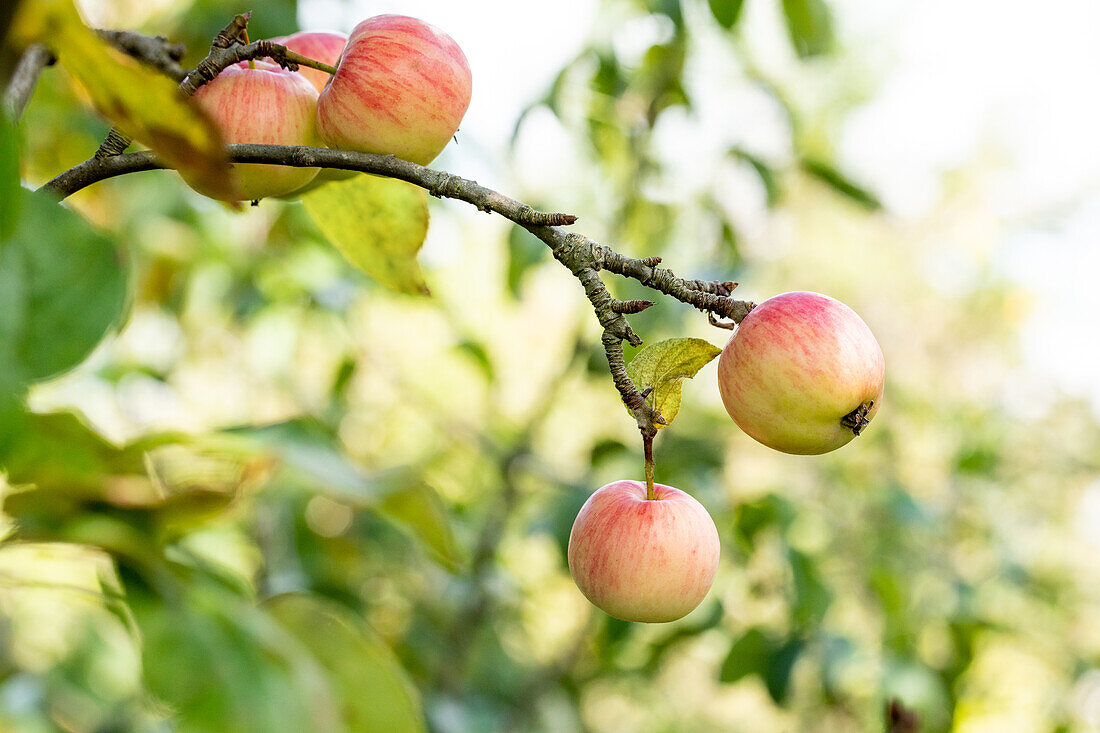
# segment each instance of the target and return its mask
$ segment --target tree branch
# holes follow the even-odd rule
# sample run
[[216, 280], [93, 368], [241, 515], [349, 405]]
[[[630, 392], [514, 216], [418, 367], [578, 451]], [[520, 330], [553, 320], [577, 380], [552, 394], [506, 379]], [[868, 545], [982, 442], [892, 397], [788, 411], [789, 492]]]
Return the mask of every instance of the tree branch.
[[4, 94], [3, 103], [3, 109], [13, 122], [18, 121], [29, 100], [33, 93], [42, 70], [56, 61], [54, 54], [42, 44], [33, 44], [25, 50], [18, 63]]
[[[573, 215], [543, 212], [468, 179], [408, 162], [392, 156], [313, 147], [248, 144], [227, 145], [231, 162], [287, 165], [294, 167], [324, 167], [367, 173], [402, 180], [425, 189], [432, 195], [464, 201], [485, 212], [496, 213], [527, 229], [550, 247], [553, 255], [579, 279], [604, 331], [602, 339], [613, 381], [644, 434], [665, 423], [663, 417], [650, 406], [626, 374], [622, 340], [636, 346], [642, 342], [623, 315], [649, 301], [621, 301], [612, 297], [599, 275], [601, 268], [633, 279], [701, 310], [739, 323], [755, 304], [731, 298], [729, 292], [735, 284], [680, 279], [669, 269], [657, 267], [661, 258], [630, 259], [582, 234], [568, 232], [543, 222], [575, 223]], [[62, 198], [96, 182], [121, 175], [165, 167], [151, 151], [95, 157], [58, 175], [41, 189]]]
[[163, 73], [178, 82], [184, 79], [188, 72], [179, 64], [186, 52], [186, 47], [180, 43], [173, 43], [161, 36], [152, 37], [130, 31], [120, 30], [96, 29], [95, 33], [103, 40], [121, 51]]
[[[576, 217], [567, 214], [545, 213], [467, 179], [400, 160], [395, 157], [309, 147], [250, 145], [229, 145], [227, 150], [233, 162], [281, 164], [297, 167], [325, 167], [369, 173], [403, 180], [428, 190], [433, 196], [460, 199], [486, 212], [496, 212], [530, 231], [549, 247], [557, 259], [579, 279], [604, 331], [602, 339], [612, 377], [621, 397], [634, 416], [645, 439], [652, 440], [657, 425], [666, 423], [658, 411], [651, 407], [626, 374], [622, 340], [636, 346], [642, 343], [624, 316], [645, 308], [647, 301], [622, 302], [612, 297], [598, 273], [602, 268], [627, 276], [703, 310], [738, 323], [754, 305], [730, 299], [722, 284], [682, 280], [666, 269], [657, 268], [660, 258], [629, 259], [583, 235], [562, 232], [558, 227], [576, 222]], [[256, 58], [269, 58], [292, 71], [304, 65], [334, 73], [333, 67], [302, 57], [278, 44], [264, 40], [248, 43], [247, 29], [250, 13], [238, 14], [213, 40], [209, 54], [180, 83], [180, 92], [188, 97], [231, 65]], [[43, 187], [62, 198], [94, 182], [122, 174], [163, 167], [150, 151], [122, 155], [132, 140], [113, 128], [93, 158], [59, 175]]]

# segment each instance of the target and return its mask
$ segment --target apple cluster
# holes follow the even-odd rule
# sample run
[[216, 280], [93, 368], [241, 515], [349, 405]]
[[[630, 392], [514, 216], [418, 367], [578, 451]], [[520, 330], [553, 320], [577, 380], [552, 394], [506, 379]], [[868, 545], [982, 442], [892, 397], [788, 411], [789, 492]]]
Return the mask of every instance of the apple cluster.
[[[471, 100], [472, 76], [463, 51], [449, 35], [420, 20], [400, 15], [379, 15], [359, 23], [348, 36], [333, 32], [303, 32], [272, 40], [305, 57], [336, 67], [335, 75], [303, 66], [295, 72], [264, 61], [243, 62], [226, 69], [195, 92], [194, 99], [218, 124], [227, 143], [250, 143], [321, 146], [369, 153], [390, 154], [425, 166], [437, 157], [456, 132]], [[317, 169], [261, 164], [239, 164], [235, 168], [239, 193], [245, 201], [300, 192], [319, 175]], [[321, 180], [344, 177], [342, 172], [321, 173]]]
[[[740, 323], [719, 357], [717, 382], [725, 409], [744, 432], [766, 446], [790, 454], [820, 454], [840, 448], [861, 433], [881, 406], [885, 374], [883, 353], [870, 329], [852, 309], [831, 297], [811, 292], [788, 292], [769, 299], [754, 308]], [[719, 539], [713, 520], [701, 504], [680, 490], [658, 484], [649, 499], [644, 482], [615, 481], [593, 492], [578, 514], [569, 539], [568, 560], [571, 573], [582, 594], [609, 615], [628, 621], [661, 622], [681, 618], [699, 605], [710, 589], [719, 561]]]
[[[305, 145], [327, 144], [335, 148], [391, 155], [423, 165], [436, 158], [455, 134], [471, 98], [471, 73], [463, 52], [451, 37], [423, 21], [399, 15], [380, 15], [361, 22], [348, 36], [329, 32], [305, 32], [274, 40], [295, 52], [337, 68], [334, 75], [304, 67], [295, 73], [265, 61], [244, 62], [228, 68], [193, 95], [220, 127], [227, 142]], [[865, 428], [881, 406], [884, 378], [884, 355], [869, 328], [853, 310], [831, 297], [811, 292], [791, 292], [776, 296], [755, 307], [740, 323], [718, 359], [718, 383], [726, 411], [746, 434], [770, 448], [792, 454], [821, 454], [844, 446]], [[676, 620], [696, 608], [709, 591], [719, 563], [720, 547], [716, 526], [704, 507], [687, 493], [667, 486], [621, 479], [593, 492], [578, 514], [569, 539], [568, 564], [581, 593], [608, 614], [628, 621], [661, 622]], [[248, 200], [291, 194], [346, 173], [274, 165], [243, 164], [236, 167], [240, 195]]]

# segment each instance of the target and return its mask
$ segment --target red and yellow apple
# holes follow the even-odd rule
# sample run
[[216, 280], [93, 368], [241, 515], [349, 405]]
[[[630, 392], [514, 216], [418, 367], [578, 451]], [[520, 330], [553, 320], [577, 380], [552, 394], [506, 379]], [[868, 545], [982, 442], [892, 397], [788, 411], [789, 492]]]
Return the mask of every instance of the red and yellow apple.
[[467, 61], [462, 51], [450, 36], [418, 19], [397, 15], [380, 15], [359, 23], [349, 36], [335, 74], [320, 94], [317, 110], [318, 131], [329, 147], [389, 155], [425, 165], [435, 159], [454, 135], [470, 103], [472, 79]]
[[[318, 93], [306, 78], [298, 74], [286, 72], [276, 65], [257, 60], [253, 68], [237, 65], [231, 66], [196, 91], [193, 98], [214, 120], [221, 130], [227, 143], [246, 143], [296, 145], [316, 145], [315, 112]], [[238, 190], [243, 200], [253, 200], [290, 193], [309, 183], [317, 174], [317, 169], [263, 164], [234, 164]]]
[[830, 297], [812, 292], [789, 292], [773, 297], [756, 306], [741, 322], [719, 357], [718, 378], [721, 397], [728, 413], [747, 435], [774, 449], [791, 454], [821, 454], [843, 446], [858, 435], [880, 408], [884, 384], [884, 358], [879, 344], [865, 322], [848, 306]]
[[684, 491], [655, 483], [655, 499], [647, 500], [645, 482], [622, 479], [603, 486], [592, 494], [580, 510], [571, 530], [568, 548], [568, 563], [573, 579], [583, 594], [595, 605], [613, 617], [628, 621], [649, 622], [667, 622], [683, 617], [699, 605], [711, 587], [719, 561], [720, 541], [714, 522], [701, 504]]

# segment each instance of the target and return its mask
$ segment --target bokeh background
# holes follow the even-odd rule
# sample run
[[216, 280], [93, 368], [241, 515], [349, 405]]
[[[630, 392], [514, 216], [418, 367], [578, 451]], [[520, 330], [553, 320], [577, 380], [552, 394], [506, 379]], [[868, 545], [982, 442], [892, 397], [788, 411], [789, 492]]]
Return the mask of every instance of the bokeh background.
[[[465, 50], [474, 73], [474, 100], [456, 141], [435, 164], [542, 208], [579, 214], [578, 230], [633, 256], [660, 255], [679, 275], [741, 282], [740, 296], [758, 301], [785, 290], [825, 291], [854, 307], [875, 331], [887, 358], [886, 403], [867, 433], [838, 452], [818, 457], [783, 456], [747, 439], [721, 409], [713, 363], [685, 386], [681, 415], [656, 441], [657, 479], [694, 494], [714, 516], [724, 548], [711, 596], [683, 621], [658, 626], [615, 622], [588, 604], [569, 579], [564, 552], [574, 514], [595, 487], [642, 472], [640, 440], [608, 377], [595, 320], [578, 284], [526, 233], [458, 202], [435, 202], [422, 260], [434, 297], [397, 296], [374, 285], [327, 244], [299, 204], [270, 201], [239, 214], [189, 191], [173, 173], [143, 173], [95, 185], [70, 202], [125, 252], [134, 274], [125, 322], [80, 367], [31, 391], [34, 420], [7, 456], [0, 547], [0, 729], [7, 731], [707, 731], [882, 730], [885, 702], [898, 698], [932, 731], [1100, 731], [1100, 287], [1100, 105], [1097, 95], [1099, 5], [1088, 0], [982, 2], [978, 0], [563, 0], [559, 3], [275, 0], [253, 5], [252, 38], [352, 25], [382, 11], [416, 15], [445, 29]], [[47, 70], [21, 124], [23, 180], [33, 186], [89, 156], [107, 131], [57, 68]], [[192, 64], [240, 5], [212, 0], [85, 0], [79, 4], [90, 25], [137, 29], [186, 42]], [[659, 298], [659, 306], [630, 319], [646, 342], [690, 334], [721, 346], [728, 335], [682, 304]], [[606, 277], [617, 297], [647, 297], [644, 287]]]

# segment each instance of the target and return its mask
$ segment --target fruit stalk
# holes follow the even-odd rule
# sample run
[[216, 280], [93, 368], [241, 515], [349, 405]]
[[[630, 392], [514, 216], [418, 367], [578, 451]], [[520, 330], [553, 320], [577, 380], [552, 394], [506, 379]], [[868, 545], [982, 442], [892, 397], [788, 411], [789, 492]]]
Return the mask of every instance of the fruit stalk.
[[654, 471], [653, 442], [656, 432], [655, 428], [650, 430], [642, 432], [643, 440], [645, 467], [646, 493], [647, 502], [656, 500], [654, 481]]

